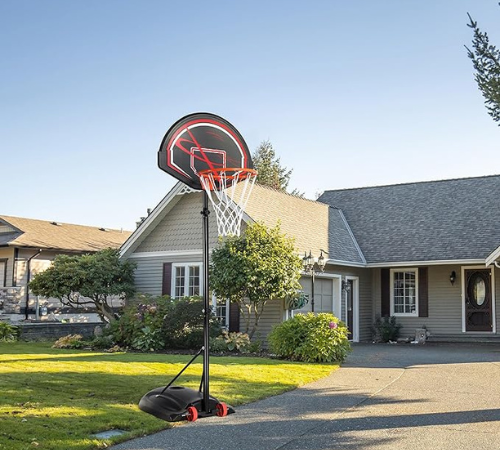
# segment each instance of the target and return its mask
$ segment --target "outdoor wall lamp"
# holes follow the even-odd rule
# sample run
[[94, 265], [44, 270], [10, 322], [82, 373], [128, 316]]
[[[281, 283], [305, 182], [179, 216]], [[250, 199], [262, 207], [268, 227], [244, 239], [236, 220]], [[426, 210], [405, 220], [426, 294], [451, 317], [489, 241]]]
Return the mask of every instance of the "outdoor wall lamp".
[[326, 261], [323, 253], [328, 254], [326, 251], [320, 249], [320, 255], [316, 261], [311, 252], [307, 255], [306, 251], [302, 259], [303, 263], [303, 271], [310, 275], [312, 279], [311, 300], [311, 309], [314, 313], [314, 296], [315, 274], [317, 272], [323, 272], [326, 264]]
[[346, 280], [343, 280], [342, 283], [342, 290], [345, 292], [349, 292], [351, 288], [351, 284]]
[[454, 283], [456, 280], [456, 272], [454, 271], [452, 271], [449, 278], [452, 285], [454, 285]]

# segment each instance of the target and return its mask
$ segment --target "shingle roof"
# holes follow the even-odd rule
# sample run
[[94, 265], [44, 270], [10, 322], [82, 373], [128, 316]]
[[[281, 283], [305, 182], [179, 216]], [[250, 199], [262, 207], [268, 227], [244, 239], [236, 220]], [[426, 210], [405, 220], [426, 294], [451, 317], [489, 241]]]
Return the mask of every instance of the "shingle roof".
[[341, 209], [368, 263], [415, 261], [430, 261], [484, 259], [500, 245], [500, 175], [483, 177], [458, 179], [330, 191], [326, 191], [318, 200], [327, 204]]
[[0, 246], [30, 247], [35, 248], [90, 252], [97, 251], [108, 247], [119, 248], [131, 233], [127, 231], [105, 229], [94, 227], [22, 218], [0, 215]]
[[357, 246], [340, 211], [325, 204], [291, 195], [274, 189], [259, 185], [255, 185], [245, 210], [246, 214], [255, 221], [260, 221], [271, 227], [280, 222], [281, 231], [287, 235], [295, 238], [295, 243], [298, 250], [306, 252], [312, 251], [313, 255], [319, 256], [321, 249], [328, 251], [328, 259], [332, 260], [357, 263], [363, 263], [364, 261], [358, 250]]

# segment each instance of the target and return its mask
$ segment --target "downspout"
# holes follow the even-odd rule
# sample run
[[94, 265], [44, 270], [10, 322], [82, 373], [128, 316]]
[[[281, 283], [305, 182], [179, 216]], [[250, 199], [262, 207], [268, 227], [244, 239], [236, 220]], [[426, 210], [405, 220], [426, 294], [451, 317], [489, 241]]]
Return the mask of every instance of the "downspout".
[[27, 268], [26, 266], [27, 274], [26, 290], [25, 295], [25, 320], [28, 320], [29, 294], [30, 273], [31, 272], [30, 267], [31, 260], [38, 256], [42, 251], [42, 249], [39, 249], [38, 252], [31, 256], [27, 261]]
[[500, 265], [498, 261], [495, 261], [494, 263], [497, 268], [500, 268]]

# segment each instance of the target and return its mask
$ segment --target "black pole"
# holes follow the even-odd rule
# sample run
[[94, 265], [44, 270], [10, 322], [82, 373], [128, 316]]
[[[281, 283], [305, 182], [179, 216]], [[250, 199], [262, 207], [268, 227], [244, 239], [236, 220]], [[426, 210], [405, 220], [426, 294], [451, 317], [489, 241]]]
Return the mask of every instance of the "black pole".
[[38, 256], [42, 251], [42, 249], [39, 249], [38, 252], [33, 255], [28, 259], [26, 264], [27, 280], [26, 284], [25, 301], [25, 320], [29, 320], [29, 285], [31, 277], [31, 260]]
[[202, 216], [203, 214], [203, 288], [204, 310], [204, 319], [203, 370], [203, 411], [209, 414], [209, 330], [210, 313], [209, 292], [209, 216], [210, 212], [208, 208], [208, 203], [209, 201], [207, 192], [204, 192]]
[[315, 299], [314, 300], [315, 291], [314, 293], [315, 283], [315, 277], [314, 268], [311, 272], [312, 277], [312, 281], [311, 298], [312, 296], [311, 303], [311, 308], [313, 313], [314, 313]]

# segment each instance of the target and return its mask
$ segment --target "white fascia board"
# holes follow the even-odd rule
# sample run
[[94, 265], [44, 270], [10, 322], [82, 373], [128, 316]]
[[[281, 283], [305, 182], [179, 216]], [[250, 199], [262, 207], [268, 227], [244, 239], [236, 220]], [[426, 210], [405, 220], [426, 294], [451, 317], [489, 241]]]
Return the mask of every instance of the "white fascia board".
[[341, 209], [338, 209], [338, 210], [348, 232], [351, 238], [364, 265], [367, 263], [363, 253], [346, 219]]
[[332, 265], [336, 265], [352, 267], [356, 267], [365, 268], [369, 266], [365, 263], [354, 262], [346, 261], [341, 260], [327, 259], [325, 264]]
[[417, 266], [450, 265], [461, 265], [480, 264], [484, 264], [486, 260], [478, 259], [465, 259], [461, 260], [442, 260], [420, 261], [407, 261], [393, 262], [371, 263], [367, 264], [365, 267], [369, 268], [390, 267], [410, 267]]
[[146, 218], [142, 224], [138, 227], [121, 247], [120, 252], [120, 258], [127, 256], [141, 241], [143, 236], [148, 234], [145, 232], [149, 230], [150, 226], [163, 212], [168, 205], [179, 195], [189, 192], [186, 188], [185, 184], [179, 181], [167, 194]]
[[500, 256], [500, 246], [496, 249], [486, 258], [485, 262], [486, 266], [488, 266], [496, 261]]

